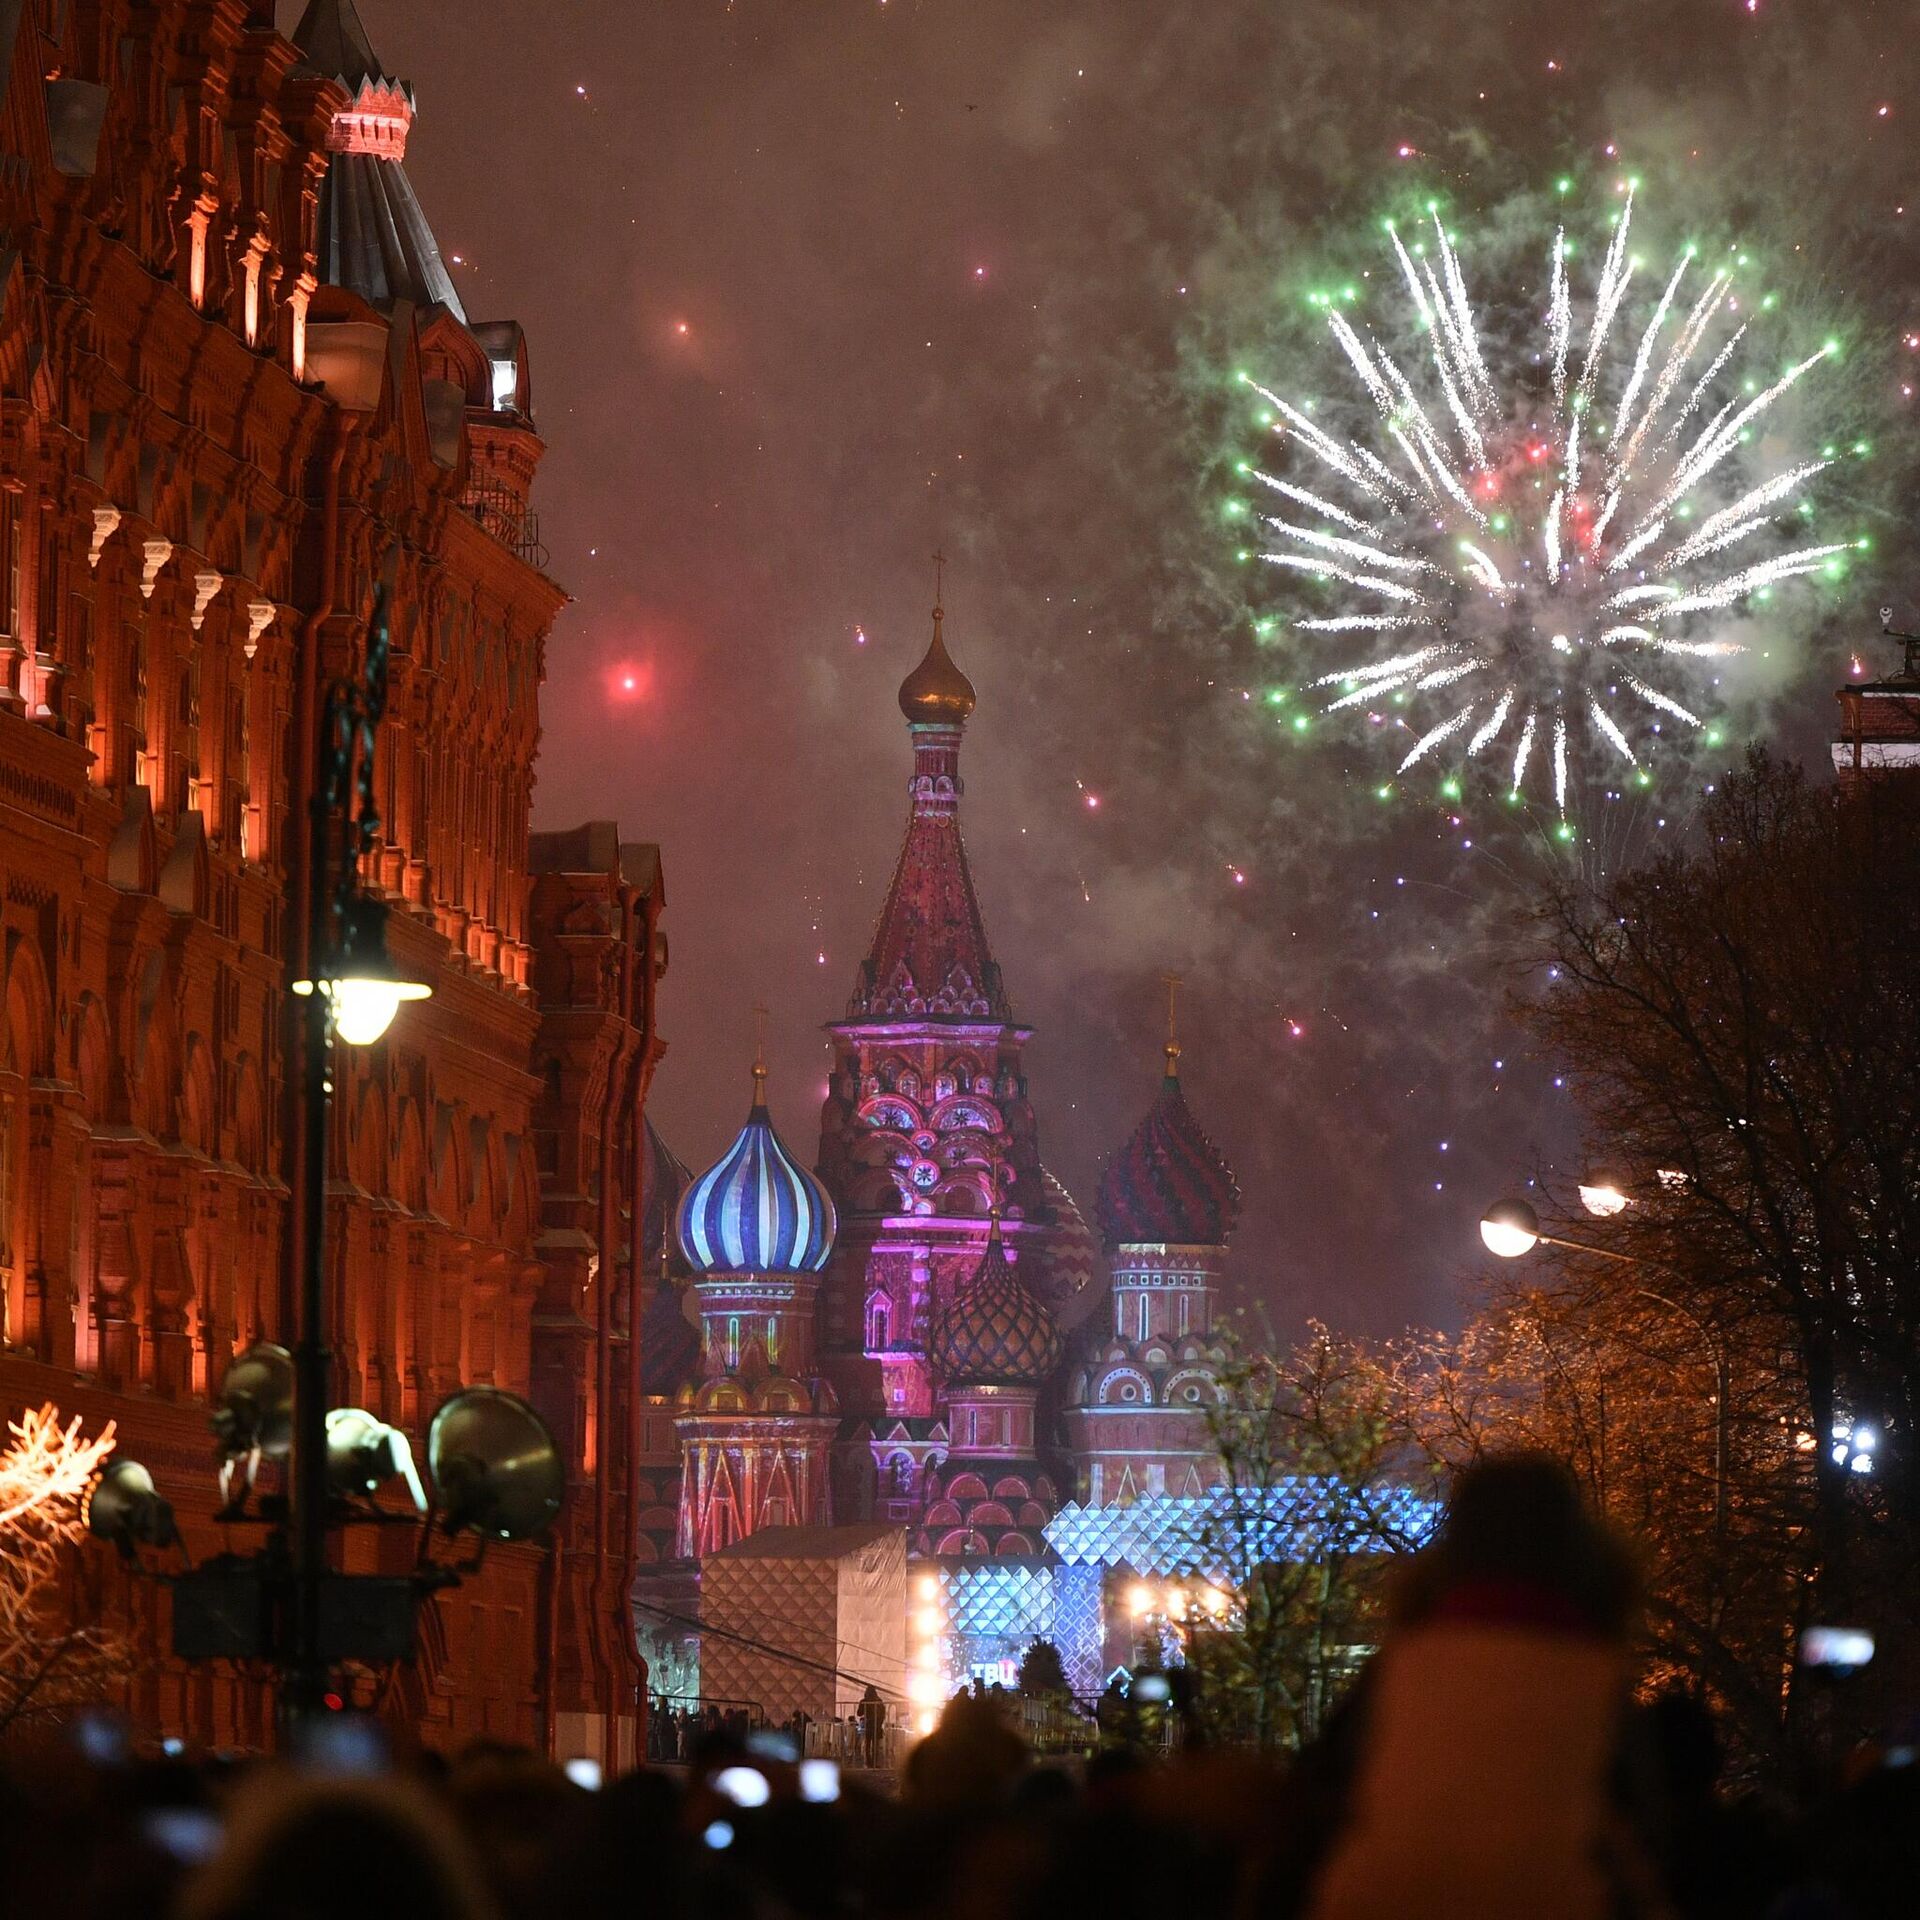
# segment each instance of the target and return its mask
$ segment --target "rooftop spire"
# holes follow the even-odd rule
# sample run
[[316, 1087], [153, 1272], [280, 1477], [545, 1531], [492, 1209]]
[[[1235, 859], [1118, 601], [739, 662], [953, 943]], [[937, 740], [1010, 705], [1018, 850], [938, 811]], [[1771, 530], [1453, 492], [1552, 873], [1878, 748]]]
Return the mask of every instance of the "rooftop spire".
[[352, 0], [311, 0], [292, 36], [308, 68], [341, 83], [353, 98], [335, 115], [327, 137], [331, 156], [321, 193], [318, 245], [321, 278], [385, 309], [404, 299], [418, 306], [443, 306], [464, 323], [465, 311], [402, 164], [416, 107], [410, 86], [388, 73], [373, 49]]
[[756, 1005], [753, 1009], [755, 1039], [753, 1068], [753, 1106], [755, 1111], [762, 1111], [766, 1106], [765, 1090], [768, 1071], [766, 1063], [766, 1039], [769, 1011], [764, 1005]]
[[906, 837], [849, 1010], [849, 1019], [1010, 1020], [1011, 1016], [987, 940], [959, 829], [958, 808], [962, 787], [957, 765], [963, 725], [975, 706], [975, 689], [946, 653], [942, 635], [944, 555], [937, 555], [933, 638], [925, 656], [901, 686], [898, 702], [909, 723], [914, 765], [910, 786], [911, 806]]
[[356, 90], [362, 81], [387, 77], [359, 18], [353, 0], [311, 0], [292, 36], [293, 44], [301, 50], [308, 66], [327, 76], [340, 79]]
[[1177, 1078], [1179, 1061], [1182, 1050], [1177, 1037], [1177, 998], [1180, 987], [1183, 983], [1180, 975], [1170, 971], [1161, 976], [1167, 990], [1167, 1037], [1164, 1049], [1167, 1078]]

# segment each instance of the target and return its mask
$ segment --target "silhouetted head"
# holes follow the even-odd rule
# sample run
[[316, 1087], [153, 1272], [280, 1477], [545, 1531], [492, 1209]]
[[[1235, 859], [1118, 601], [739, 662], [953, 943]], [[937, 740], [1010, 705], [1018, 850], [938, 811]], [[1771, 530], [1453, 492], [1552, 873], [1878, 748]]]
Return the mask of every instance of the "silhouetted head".
[[1545, 1623], [1564, 1613], [1568, 1622], [1608, 1636], [1624, 1634], [1632, 1614], [1637, 1586], [1630, 1555], [1609, 1529], [1588, 1512], [1578, 1482], [1561, 1462], [1545, 1454], [1518, 1452], [1480, 1459], [1459, 1474], [1442, 1525], [1432, 1545], [1416, 1558], [1401, 1589], [1399, 1614], [1406, 1621], [1457, 1609], [1464, 1603], [1505, 1596], [1521, 1619], [1531, 1598]]
[[492, 1920], [492, 1911], [449, 1814], [425, 1793], [403, 1781], [315, 1780], [279, 1775], [264, 1778], [240, 1798], [221, 1854], [194, 1880], [181, 1907], [184, 1920], [380, 1920]]

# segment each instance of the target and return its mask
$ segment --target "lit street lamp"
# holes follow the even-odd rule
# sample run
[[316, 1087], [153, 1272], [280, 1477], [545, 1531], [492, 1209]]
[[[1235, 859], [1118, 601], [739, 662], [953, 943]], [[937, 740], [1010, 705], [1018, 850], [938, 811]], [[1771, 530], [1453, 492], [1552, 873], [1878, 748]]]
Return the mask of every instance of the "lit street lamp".
[[[1661, 1271], [1654, 1263], [1611, 1249], [1543, 1233], [1536, 1210], [1526, 1201], [1515, 1198], [1501, 1201], [1488, 1208], [1480, 1223], [1480, 1235], [1487, 1249], [1502, 1259], [1521, 1259], [1541, 1243], [1637, 1268]], [[1716, 1538], [1724, 1536], [1727, 1508], [1727, 1451], [1731, 1367], [1720, 1331], [1676, 1300], [1642, 1284], [1631, 1290], [1683, 1318], [1704, 1338], [1712, 1355], [1715, 1372], [1714, 1501]], [[1581, 1187], [1582, 1202], [1598, 1217], [1612, 1217], [1631, 1203], [1624, 1189], [1605, 1176], [1589, 1176], [1596, 1199], [1588, 1199], [1589, 1186]]]

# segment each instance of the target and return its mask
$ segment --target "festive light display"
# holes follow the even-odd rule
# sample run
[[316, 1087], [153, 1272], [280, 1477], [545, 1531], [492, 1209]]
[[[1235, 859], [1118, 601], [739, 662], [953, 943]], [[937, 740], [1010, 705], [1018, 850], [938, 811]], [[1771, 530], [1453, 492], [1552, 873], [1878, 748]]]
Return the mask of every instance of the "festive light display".
[[1218, 1543], [1226, 1521], [1259, 1560], [1310, 1561], [1332, 1552], [1390, 1551], [1397, 1541], [1423, 1541], [1439, 1520], [1435, 1503], [1408, 1487], [1384, 1486], [1372, 1490], [1364, 1523], [1358, 1521], [1352, 1495], [1329, 1477], [1289, 1474], [1266, 1488], [1215, 1489], [1198, 1496], [1145, 1496], [1124, 1506], [1094, 1507], [1070, 1503], [1045, 1528], [1047, 1543], [1064, 1564], [1128, 1568], [1141, 1577], [1149, 1612], [1161, 1602], [1147, 1581], [1177, 1577], [1217, 1583], [1231, 1578], [1233, 1569], [1222, 1564]]
[[1228, 508], [1257, 522], [1262, 542], [1245, 556], [1321, 589], [1320, 608], [1290, 622], [1295, 632], [1374, 642], [1376, 656], [1315, 678], [1331, 713], [1448, 692], [1397, 764], [1399, 774], [1442, 752], [1462, 761], [1497, 755], [1515, 795], [1544, 780], [1563, 816], [1584, 743], [1646, 776], [1647, 738], [1671, 722], [1703, 729], [1701, 693], [1672, 683], [1676, 672], [1743, 650], [1712, 618], [1766, 599], [1777, 585], [1814, 573], [1838, 573], [1855, 541], [1799, 538], [1804, 489], [1840, 456], [1835, 447], [1807, 459], [1782, 452], [1774, 408], [1839, 349], [1833, 340], [1766, 375], [1736, 374], [1753, 319], [1736, 283], [1744, 255], [1709, 268], [1686, 248], [1636, 331], [1626, 317], [1643, 262], [1629, 250], [1634, 191], [1628, 185], [1589, 300], [1575, 301], [1571, 242], [1555, 233], [1540, 340], [1510, 339], [1474, 305], [1454, 239], [1438, 212], [1409, 240], [1389, 221], [1388, 243], [1431, 363], [1424, 370], [1348, 319], [1358, 288], [1312, 296], [1380, 422], [1372, 447], [1242, 372], [1289, 456], [1273, 470], [1241, 462], [1261, 497]]
[[112, 1422], [93, 1438], [84, 1437], [79, 1416], [63, 1424], [55, 1407], [47, 1404], [8, 1423], [9, 1443], [0, 1453], [0, 1727], [40, 1688], [53, 1652], [64, 1651], [70, 1679], [91, 1669], [105, 1640], [99, 1633], [51, 1633], [41, 1611], [58, 1571], [60, 1548], [83, 1536], [87, 1490], [116, 1445]]

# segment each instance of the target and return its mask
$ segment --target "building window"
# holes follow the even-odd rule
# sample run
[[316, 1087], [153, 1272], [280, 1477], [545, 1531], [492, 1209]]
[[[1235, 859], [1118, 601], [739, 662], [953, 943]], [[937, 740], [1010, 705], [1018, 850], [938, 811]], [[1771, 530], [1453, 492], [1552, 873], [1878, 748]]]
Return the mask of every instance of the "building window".
[[737, 1369], [739, 1362], [740, 1338], [740, 1318], [736, 1315], [729, 1316], [727, 1336], [727, 1364], [730, 1369]]
[[766, 1343], [767, 1357], [770, 1365], [777, 1365], [779, 1350], [779, 1321], [777, 1317], [769, 1317], [767, 1324]]

